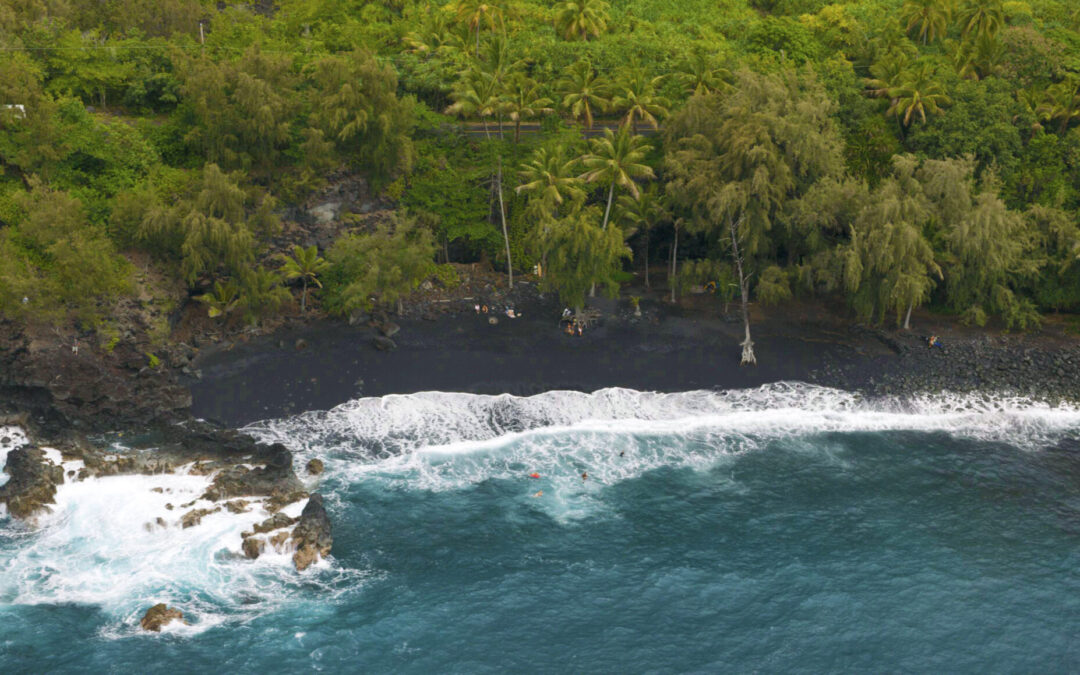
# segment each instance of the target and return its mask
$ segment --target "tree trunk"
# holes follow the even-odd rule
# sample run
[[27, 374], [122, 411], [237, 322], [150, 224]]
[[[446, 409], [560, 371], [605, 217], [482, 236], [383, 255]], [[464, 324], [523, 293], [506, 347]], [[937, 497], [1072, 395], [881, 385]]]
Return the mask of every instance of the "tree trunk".
[[646, 290], [651, 290], [649, 272], [649, 230], [646, 226], [644, 230], [644, 261], [645, 265], [644, 274], [644, 280]]
[[397, 299], [397, 312], [398, 316], [401, 316], [403, 312], [403, 305], [402, 298], [399, 296]]
[[602, 228], [605, 232], [609, 221], [609, 217], [612, 203], [613, 193], [615, 184], [613, 180], [609, 188], [609, 193], [605, 210], [603, 223]]
[[509, 288], [513, 289], [513, 275], [511, 253], [509, 242], [502, 188], [502, 162], [500, 156], [498, 161], [497, 178], [496, 178], [501, 221], [504, 238], [507, 260]]
[[909, 303], [909, 305], [905, 317], [904, 324], [903, 326], [904, 330], [910, 330], [910, 317], [912, 312], [913, 306], [913, 301]]
[[737, 230], [739, 222], [729, 221], [730, 234], [732, 243], [732, 254], [738, 273], [741, 298], [741, 311], [744, 325], [745, 337], [742, 346], [742, 353], [740, 365], [756, 365], [756, 358], [754, 354], [751, 336], [748, 309], [748, 284], [744, 273], [742, 257], [739, 252]]
[[302, 314], [306, 313], [306, 303], [307, 285], [307, 281], [305, 276], [302, 280], [302, 289], [301, 310]]
[[521, 121], [520, 116], [515, 122], [515, 128], [514, 141], [515, 145], [518, 144], [520, 136], [520, 131]]
[[672, 255], [669, 278], [669, 283], [672, 303], [676, 303], [676, 292], [677, 256], [678, 232], [679, 230], [677, 226], [674, 229], [674, 240], [672, 248]]

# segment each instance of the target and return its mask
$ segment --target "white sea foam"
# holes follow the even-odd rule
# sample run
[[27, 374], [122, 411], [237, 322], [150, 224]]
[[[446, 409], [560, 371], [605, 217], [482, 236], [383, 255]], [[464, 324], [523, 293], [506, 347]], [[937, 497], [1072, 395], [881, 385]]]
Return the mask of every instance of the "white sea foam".
[[[350, 577], [349, 587], [364, 575], [334, 569], [325, 560], [310, 573], [298, 574], [293, 567], [290, 554], [269, 551], [253, 562], [241, 556], [241, 532], [270, 516], [255, 499], [250, 512], [236, 515], [224, 509], [204, 517], [199, 525], [183, 529], [179, 519], [191, 509], [215, 507], [214, 503], [198, 499], [212, 480], [205, 476], [170, 474], [149, 476], [117, 476], [67, 483], [59, 488], [51, 514], [40, 517], [35, 530], [9, 520], [0, 524], [0, 534], [16, 545], [0, 548], [0, 603], [25, 604], [77, 603], [99, 606], [116, 619], [102, 630], [102, 637], [121, 637], [138, 633], [138, 621], [147, 608], [162, 601], [181, 610], [193, 625], [172, 627], [171, 631], [183, 635], [201, 632], [224, 621], [242, 620], [270, 611], [315, 585], [334, 593], [342, 591], [343, 575]], [[298, 516], [302, 502], [286, 508], [288, 515]]]
[[[16, 426], [0, 426], [0, 470], [5, 465], [8, 453], [12, 450], [16, 449], [25, 445], [29, 442], [24, 430]], [[9, 477], [6, 473], [0, 471], [0, 485], [6, 483]]]
[[[521, 484], [521, 502], [566, 523], [604, 509], [604, 487], [661, 467], [711, 468], [735, 455], [763, 448], [777, 439], [836, 433], [888, 431], [941, 432], [1035, 449], [1064, 438], [1080, 438], [1080, 410], [1009, 397], [944, 395], [870, 401], [842, 391], [798, 384], [779, 384], [743, 391], [702, 391], [662, 394], [610, 388], [593, 393], [555, 391], [528, 398], [439, 393], [360, 399], [328, 411], [254, 424], [247, 430], [267, 441], [281, 441], [295, 451], [299, 468], [314, 456], [324, 460], [327, 468], [318, 488], [337, 504], [353, 484], [367, 481], [396, 489], [453, 490], [489, 481], [512, 480]], [[188, 509], [210, 506], [202, 502], [181, 509], [205, 491], [209, 477], [178, 475], [104, 477], [61, 486], [53, 513], [41, 519], [39, 530], [29, 530], [5, 518], [0, 523], [0, 603], [83, 603], [99, 606], [114, 619], [100, 631], [103, 638], [138, 635], [138, 620], [147, 607], [162, 601], [179, 608], [194, 624], [169, 628], [180, 636], [201, 631], [223, 622], [241, 621], [290, 603], [354, 592], [371, 573], [324, 563], [298, 576], [287, 554], [267, 553], [254, 562], [240, 556], [241, 532], [268, 515], [258, 505], [248, 514], [214, 513], [194, 528], [182, 529], [177, 522]], [[4, 454], [26, 438], [7, 431], [14, 440], [0, 448]], [[716, 471], [714, 478], [740, 490], [736, 480]]]
[[[937, 432], [1034, 448], [1080, 433], [1080, 409], [1007, 396], [941, 394], [933, 396], [868, 400], [848, 392], [797, 383], [780, 383], [749, 390], [705, 391], [665, 394], [611, 388], [589, 393], [554, 391], [530, 397], [484, 396], [435, 392], [354, 400], [332, 410], [254, 424], [247, 430], [266, 441], [279, 441], [296, 450], [300, 464], [317, 455], [327, 463], [328, 475], [341, 483], [375, 479], [406, 487], [436, 490], [455, 489], [489, 479], [518, 478], [534, 471], [541, 474], [537, 489], [589, 498], [591, 486], [625, 480], [661, 466], [710, 467], [725, 458], [779, 438], [838, 432], [916, 431]], [[583, 470], [591, 473], [588, 481], [581, 480]]]

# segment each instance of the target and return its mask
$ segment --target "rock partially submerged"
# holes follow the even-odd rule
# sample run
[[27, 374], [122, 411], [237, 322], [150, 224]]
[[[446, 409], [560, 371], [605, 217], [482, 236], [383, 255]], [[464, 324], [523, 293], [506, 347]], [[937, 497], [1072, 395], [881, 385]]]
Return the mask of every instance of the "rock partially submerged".
[[43, 450], [36, 447], [22, 447], [9, 452], [4, 470], [10, 477], [7, 483], [0, 487], [0, 503], [5, 503], [10, 514], [16, 518], [27, 519], [42, 511], [48, 511], [48, 505], [54, 504], [57, 486], [64, 483], [63, 467], [58, 466], [48, 459]]
[[187, 624], [181, 611], [168, 607], [165, 603], [160, 603], [150, 608], [143, 617], [140, 622], [140, 626], [145, 630], [153, 632], [160, 632], [163, 627], [174, 621], [181, 621], [182, 623]]
[[314, 458], [308, 461], [306, 468], [307, 472], [311, 475], [320, 475], [324, 470], [324, 464], [321, 460]]
[[311, 495], [292, 534], [292, 541], [296, 549], [292, 560], [298, 571], [303, 571], [321, 557], [328, 555], [333, 545], [332, 527], [324, 507], [322, 496], [317, 493]]

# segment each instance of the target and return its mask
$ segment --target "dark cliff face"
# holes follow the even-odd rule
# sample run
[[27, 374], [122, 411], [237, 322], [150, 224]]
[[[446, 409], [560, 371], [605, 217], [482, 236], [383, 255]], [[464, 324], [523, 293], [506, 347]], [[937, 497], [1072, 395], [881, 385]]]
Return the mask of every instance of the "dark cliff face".
[[131, 344], [123, 343], [108, 351], [81, 344], [77, 352], [73, 348], [75, 343], [42, 330], [30, 331], [12, 322], [0, 322], [0, 411], [28, 413], [41, 431], [58, 433], [70, 428], [92, 432], [178, 421], [185, 417], [191, 402], [190, 391], [178, 384], [171, 371], [148, 367], [148, 357]]

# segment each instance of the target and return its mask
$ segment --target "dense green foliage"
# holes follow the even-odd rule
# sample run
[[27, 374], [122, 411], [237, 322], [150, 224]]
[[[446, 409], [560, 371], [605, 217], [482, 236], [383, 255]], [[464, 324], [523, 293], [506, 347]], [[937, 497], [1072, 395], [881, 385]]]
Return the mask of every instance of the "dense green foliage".
[[[912, 308], [928, 304], [980, 325], [991, 319], [1021, 329], [1037, 325], [1040, 311], [1080, 311], [1080, 13], [1066, 0], [680, 0], [453, 0], [444, 6], [413, 0], [116, 0], [109, 2], [22, 0], [0, 4], [0, 314], [93, 322], [134, 286], [128, 256], [143, 251], [165, 272], [185, 281], [213, 315], [257, 321], [290, 303], [290, 281], [302, 310], [323, 282], [322, 307], [344, 314], [379, 303], [393, 306], [441, 261], [489, 260], [509, 272], [542, 266], [545, 285], [576, 306], [595, 288], [615, 291], [628, 266], [648, 272], [649, 263], [668, 265], [671, 289], [714, 282], [726, 301], [734, 297], [733, 247], [739, 248], [749, 295], [766, 304], [814, 294], [842, 298], [864, 319], [906, 322]], [[343, 172], [361, 175], [373, 193], [409, 212], [377, 230], [349, 231], [328, 251], [275, 243], [281, 214]], [[271, 254], [288, 250], [289, 261], [271, 264]]]

